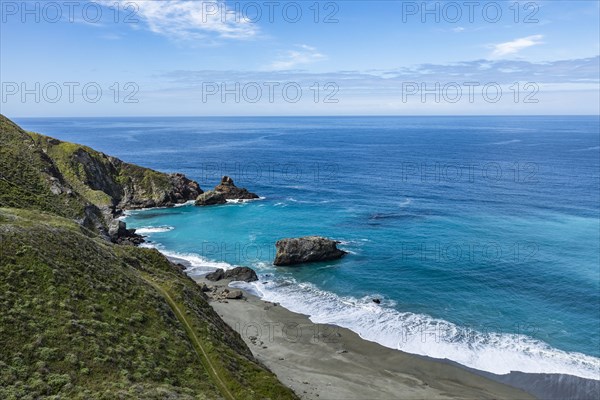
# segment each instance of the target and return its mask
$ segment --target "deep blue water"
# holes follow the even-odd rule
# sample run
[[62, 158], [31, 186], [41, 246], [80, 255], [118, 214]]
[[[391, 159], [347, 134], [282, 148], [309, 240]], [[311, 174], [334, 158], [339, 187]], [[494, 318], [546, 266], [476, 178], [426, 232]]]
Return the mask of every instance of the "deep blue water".
[[[222, 175], [230, 175], [238, 186], [246, 187], [264, 197], [261, 201], [204, 208], [190, 206], [134, 212], [126, 218], [128, 225], [148, 234], [150, 243], [169, 254], [185, 257], [196, 267], [188, 272], [196, 275], [218, 265], [247, 265], [258, 269], [262, 282], [245, 287], [292, 310], [309, 314], [314, 321], [328, 322], [353, 329], [367, 339], [410, 352], [451, 359], [473, 367], [499, 373], [515, 370], [530, 372], [563, 372], [600, 380], [600, 125], [598, 117], [369, 117], [307, 118], [172, 118], [16, 119], [24, 128], [87, 145], [130, 162], [168, 172], [182, 172], [198, 181], [205, 190], [215, 186]], [[336, 262], [286, 268], [273, 268], [274, 242], [281, 237], [319, 234], [340, 240], [350, 255]], [[380, 306], [371, 301], [376, 297], [383, 300]]]

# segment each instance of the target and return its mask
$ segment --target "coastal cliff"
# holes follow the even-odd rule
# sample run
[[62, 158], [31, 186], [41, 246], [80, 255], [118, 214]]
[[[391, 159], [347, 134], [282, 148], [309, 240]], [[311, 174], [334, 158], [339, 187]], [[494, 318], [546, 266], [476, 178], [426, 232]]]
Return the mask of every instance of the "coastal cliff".
[[197, 183], [180, 174], [167, 174], [127, 163], [85, 146], [58, 140], [47, 136], [25, 131], [4, 116], [0, 116], [0, 205], [12, 207], [48, 211], [61, 216], [74, 219], [83, 226], [105, 237], [110, 237], [109, 230], [114, 218], [124, 210], [173, 205], [196, 199], [203, 191]]
[[175, 204], [195, 199], [201, 190], [196, 183], [180, 175], [169, 175], [129, 164], [82, 146], [26, 132], [0, 114], [0, 305], [3, 311], [0, 316], [0, 398], [165, 399], [297, 399], [296, 395], [255, 359], [240, 335], [225, 324], [209, 304], [199, 286], [156, 250], [113, 244], [108, 238], [114, 216], [122, 209]]
[[194, 199], [203, 192], [198, 184], [181, 174], [167, 174], [124, 162], [119, 159], [94, 150], [88, 147], [58, 140], [45, 136], [33, 133], [28, 133], [36, 144], [49, 156], [68, 183], [84, 195], [88, 201], [101, 208], [107, 207], [116, 211], [132, 209], [167, 206], [172, 206]]

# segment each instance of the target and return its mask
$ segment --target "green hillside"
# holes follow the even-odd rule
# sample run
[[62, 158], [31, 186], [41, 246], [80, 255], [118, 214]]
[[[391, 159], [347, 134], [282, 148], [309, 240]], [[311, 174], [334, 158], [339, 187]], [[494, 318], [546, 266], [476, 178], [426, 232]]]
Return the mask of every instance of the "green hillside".
[[105, 223], [100, 210], [89, 202], [80, 194], [72, 190], [52, 160], [35, 142], [28, 134], [10, 120], [0, 114], [0, 206], [42, 210], [54, 213], [58, 215], [77, 220], [84, 225], [93, 230], [102, 227]]
[[94, 224], [85, 221], [87, 213], [102, 219], [101, 210], [97, 203], [103, 196], [91, 199], [97, 188], [77, 186], [86, 180], [67, 175], [57, 156], [38, 142], [54, 139], [27, 134], [3, 117], [0, 139], [0, 255], [0, 399], [177, 399], [296, 399], [294, 393], [280, 383], [274, 375], [255, 360], [240, 336], [225, 324], [210, 306], [198, 286], [177, 267], [155, 250], [112, 244], [96, 233]]
[[69, 185], [82, 195], [91, 203], [100, 208], [114, 208], [127, 209], [145, 207], [167, 206], [195, 199], [202, 191], [197, 183], [186, 178], [180, 174], [167, 174], [124, 162], [120, 160], [82, 145], [62, 141], [43, 135], [27, 132], [38, 148], [48, 155]]
[[105, 232], [113, 217], [122, 210], [147, 207], [168, 206], [195, 199], [202, 191], [197, 183], [180, 174], [167, 174], [124, 162], [82, 145], [62, 141], [42, 135], [25, 131], [4, 116], [0, 114], [0, 206], [42, 210], [73, 219], [97, 232]]

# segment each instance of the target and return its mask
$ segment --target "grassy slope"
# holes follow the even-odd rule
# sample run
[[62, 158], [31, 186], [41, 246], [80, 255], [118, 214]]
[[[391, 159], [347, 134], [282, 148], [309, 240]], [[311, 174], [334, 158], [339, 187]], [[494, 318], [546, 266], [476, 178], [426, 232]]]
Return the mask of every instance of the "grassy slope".
[[[100, 190], [95, 190], [86, 185], [88, 171], [84, 168], [83, 164], [77, 162], [74, 156], [79, 151], [83, 152], [96, 158], [99, 163], [104, 166], [108, 163], [103, 160], [99, 153], [87, 147], [72, 143], [59, 141], [49, 137], [31, 132], [27, 132], [38, 148], [42, 149], [47, 154], [70, 185], [87, 200], [99, 207], [109, 206], [112, 205], [112, 199], [110, 195]], [[108, 175], [112, 172], [107, 167], [97, 172]]]
[[85, 208], [90, 204], [83, 196], [73, 191], [70, 195], [66, 192], [55, 194], [51, 191], [51, 178], [56, 178], [61, 186], [69, 186], [52, 161], [35, 143], [33, 139], [14, 123], [0, 115], [0, 206], [44, 210], [66, 217], [76, 219], [82, 219], [85, 214]]
[[101, 169], [94, 179], [108, 179], [108, 190], [114, 179], [135, 185], [138, 193], [159, 193], [167, 183], [167, 175], [140, 167], [112, 160], [107, 164], [108, 157], [84, 146], [61, 142], [40, 135], [29, 134], [0, 114], [0, 208], [0, 247], [0, 399], [68, 398], [95, 399], [136, 398], [153, 399], [176, 398], [211, 399], [229, 398], [244, 399], [296, 399], [295, 395], [278, 381], [275, 376], [254, 360], [243, 340], [224, 323], [208, 304], [198, 286], [155, 250], [113, 245], [97, 236], [98, 224], [102, 217], [98, 206], [105, 204], [106, 195], [86, 185], [86, 173], [71, 156], [100, 157], [100, 162], [93, 165]]
[[85, 146], [73, 143], [60, 141], [50, 137], [31, 132], [26, 132], [38, 146], [50, 157], [67, 182], [89, 201], [100, 208], [115, 205], [125, 196], [125, 191], [132, 194], [135, 201], [151, 200], [158, 204], [165, 200], [165, 193], [171, 189], [172, 185], [169, 175], [132, 164], [126, 163]]
[[241, 338], [226, 325], [212, 309], [195, 283], [176, 269], [156, 250], [113, 245], [83, 234], [80, 226], [66, 219], [36, 211], [0, 209], [0, 305], [3, 311], [0, 315], [0, 399], [33, 398], [56, 395], [66, 398], [182, 398], [291, 399], [296, 397], [270, 373], [255, 361]]

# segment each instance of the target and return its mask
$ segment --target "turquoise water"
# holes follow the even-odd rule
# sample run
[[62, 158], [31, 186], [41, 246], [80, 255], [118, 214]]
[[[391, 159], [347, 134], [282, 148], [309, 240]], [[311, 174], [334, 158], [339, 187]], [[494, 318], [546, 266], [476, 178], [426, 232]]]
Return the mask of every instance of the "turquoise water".
[[[197, 180], [205, 190], [217, 184], [221, 175], [232, 175], [237, 185], [247, 187], [264, 198], [258, 201], [207, 208], [189, 206], [131, 212], [125, 221], [147, 236], [150, 245], [189, 260], [193, 266], [187, 273], [200, 274], [218, 266], [247, 265], [259, 271], [260, 282], [240, 285], [262, 297], [308, 315], [316, 322], [327, 322], [353, 329], [366, 339], [409, 352], [453, 360], [472, 367], [498, 373], [512, 371], [566, 373], [600, 380], [600, 214], [600, 127], [598, 117], [354, 117], [340, 118], [196, 118], [18, 119], [25, 128], [88, 145], [131, 162], [169, 172], [180, 171]], [[319, 234], [340, 240], [349, 255], [340, 261], [287, 268], [272, 267], [275, 241], [283, 237]], [[383, 299], [379, 306], [371, 301], [374, 297]]]

